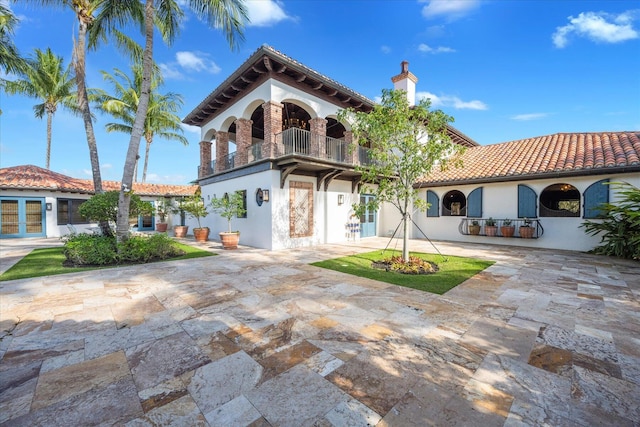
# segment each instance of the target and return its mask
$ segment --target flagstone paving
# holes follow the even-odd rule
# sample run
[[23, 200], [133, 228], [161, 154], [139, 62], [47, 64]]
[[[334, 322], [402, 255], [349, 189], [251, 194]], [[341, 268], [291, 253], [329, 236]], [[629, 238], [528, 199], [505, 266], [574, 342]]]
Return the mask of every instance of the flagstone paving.
[[[155, 425], [194, 426], [526, 426], [640, 425], [640, 263], [571, 252], [450, 243], [439, 243], [442, 253], [493, 259], [496, 264], [441, 296], [311, 267], [310, 262], [385, 247], [387, 239], [373, 238], [347, 244], [271, 252], [247, 248], [225, 252], [214, 242], [202, 246], [218, 252], [220, 256], [0, 283], [0, 426]], [[22, 254], [18, 248], [3, 248], [3, 258], [13, 261]], [[433, 251], [426, 241], [411, 241], [412, 250]]]

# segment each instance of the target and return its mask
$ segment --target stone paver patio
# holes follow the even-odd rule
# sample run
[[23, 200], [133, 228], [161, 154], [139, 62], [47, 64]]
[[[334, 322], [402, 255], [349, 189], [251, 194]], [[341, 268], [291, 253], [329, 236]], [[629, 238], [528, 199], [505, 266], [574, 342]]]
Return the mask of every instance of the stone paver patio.
[[[640, 425], [640, 263], [576, 253], [494, 246], [439, 243], [444, 253], [493, 259], [496, 264], [442, 296], [413, 290], [308, 266], [308, 262], [385, 247], [387, 239], [373, 238], [350, 244], [273, 252], [245, 248], [229, 252], [219, 251], [216, 243], [208, 244], [221, 256], [7, 282], [1, 282], [0, 424], [25, 426], [150, 425], [201, 426], [377, 426], [478, 425], [486, 426], [561, 425]], [[427, 241], [412, 241], [411, 250], [432, 251]]]

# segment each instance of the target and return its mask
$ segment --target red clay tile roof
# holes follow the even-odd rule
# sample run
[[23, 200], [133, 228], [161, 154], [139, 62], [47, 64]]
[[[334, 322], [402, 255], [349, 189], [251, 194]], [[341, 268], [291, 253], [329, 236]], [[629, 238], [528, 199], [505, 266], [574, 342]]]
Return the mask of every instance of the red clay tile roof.
[[[93, 180], [77, 179], [32, 165], [25, 165], [0, 169], [0, 189], [8, 190], [12, 189], [25, 190], [29, 189], [36, 190], [44, 190], [90, 194], [94, 194]], [[133, 191], [140, 196], [188, 196], [194, 194], [198, 186], [190, 185], [165, 185], [145, 183], [133, 183]], [[103, 187], [105, 191], [120, 190], [120, 183], [115, 181], [103, 181]]]
[[463, 167], [458, 168], [452, 167], [445, 171], [436, 170], [418, 181], [417, 186], [428, 187], [439, 185], [450, 185], [471, 182], [486, 182], [544, 178], [549, 176], [568, 175], [604, 174], [640, 171], [640, 131], [625, 131], [621, 132], [560, 133], [485, 146], [467, 148], [462, 157]]

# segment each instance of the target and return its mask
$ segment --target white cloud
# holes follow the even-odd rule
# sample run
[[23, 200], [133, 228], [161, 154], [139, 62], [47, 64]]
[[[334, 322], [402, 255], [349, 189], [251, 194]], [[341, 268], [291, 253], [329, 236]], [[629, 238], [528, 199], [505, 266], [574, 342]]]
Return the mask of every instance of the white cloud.
[[595, 42], [612, 43], [618, 43], [637, 38], [639, 37], [638, 31], [633, 28], [633, 22], [638, 13], [634, 11], [628, 11], [618, 15], [609, 14], [604, 12], [586, 12], [580, 13], [577, 17], [569, 16], [569, 24], [561, 27], [557, 27], [552, 36], [552, 41], [557, 48], [565, 48], [569, 41], [569, 37], [573, 34], [583, 37]]
[[528, 113], [526, 114], [522, 114], [516, 115], [511, 117], [511, 120], [522, 121], [528, 121], [541, 119], [546, 117], [550, 114], [546, 113]]
[[480, 0], [420, 0], [421, 3], [428, 2], [428, 4], [422, 8], [422, 15], [426, 18], [434, 18], [439, 16], [443, 16], [452, 19], [460, 18], [479, 6]]
[[287, 15], [283, 8], [282, 2], [277, 0], [246, 0], [245, 4], [247, 8], [249, 20], [248, 26], [263, 27], [271, 26], [288, 19], [294, 19]]
[[176, 53], [176, 60], [181, 67], [188, 71], [196, 71], [194, 72], [206, 71], [212, 74], [216, 74], [221, 71], [220, 67], [207, 57], [210, 56], [206, 53], [195, 51], [196, 52], [184, 51], [180, 51]]
[[456, 52], [455, 49], [450, 48], [448, 47], [440, 46], [436, 48], [431, 47], [426, 44], [423, 43], [418, 46], [418, 50], [421, 52], [426, 53], [436, 54], [441, 53], [451, 53]]
[[183, 71], [190, 72], [207, 72], [211, 74], [218, 74], [222, 69], [213, 61], [209, 58], [209, 54], [197, 51], [180, 51], [175, 54], [176, 62], [162, 63], [159, 65], [161, 69], [163, 77], [166, 79], [170, 79], [179, 80], [184, 78]]
[[380, 47], [382, 53], [387, 54], [391, 53], [391, 48], [388, 46], [384, 45]]
[[439, 96], [428, 92], [416, 92], [416, 99], [431, 99], [431, 107], [451, 107], [455, 109], [487, 110], [488, 106], [483, 102], [478, 100], [464, 101], [456, 96], [446, 95]]
[[190, 125], [182, 123], [180, 125], [184, 131], [191, 133], [193, 133], [199, 135], [201, 134], [201, 130], [200, 127]]
[[146, 183], [153, 183], [173, 185], [184, 185], [189, 182], [189, 178], [185, 176], [180, 174], [168, 175], [161, 175], [154, 173], [148, 173], [146, 179]]

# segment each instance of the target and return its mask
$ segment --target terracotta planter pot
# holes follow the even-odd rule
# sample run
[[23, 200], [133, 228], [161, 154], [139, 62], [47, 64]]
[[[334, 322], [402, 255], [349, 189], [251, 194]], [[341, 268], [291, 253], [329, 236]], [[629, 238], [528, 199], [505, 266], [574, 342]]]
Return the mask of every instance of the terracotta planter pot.
[[187, 235], [188, 227], [189, 226], [174, 226], [174, 233], [175, 237], [179, 238], [183, 238]]
[[533, 227], [520, 226], [519, 229], [519, 233], [521, 238], [525, 238], [529, 239], [532, 238], [535, 230]]
[[479, 235], [480, 231], [480, 225], [469, 225], [468, 228], [469, 233], [472, 235]]
[[198, 242], [204, 242], [208, 241], [210, 230], [207, 226], [202, 228], [194, 228], [193, 231], [195, 239]]
[[240, 233], [238, 232], [220, 232], [219, 235], [224, 249], [237, 249], [239, 241]]
[[515, 226], [501, 226], [500, 229], [501, 235], [504, 237], [513, 237], [513, 236], [515, 232]]
[[498, 227], [496, 226], [485, 225], [484, 228], [486, 236], [488, 236], [493, 237], [497, 235]]
[[158, 222], [160, 223], [156, 223], [156, 231], [159, 232], [166, 232], [167, 230], [168, 224], [166, 223]]

